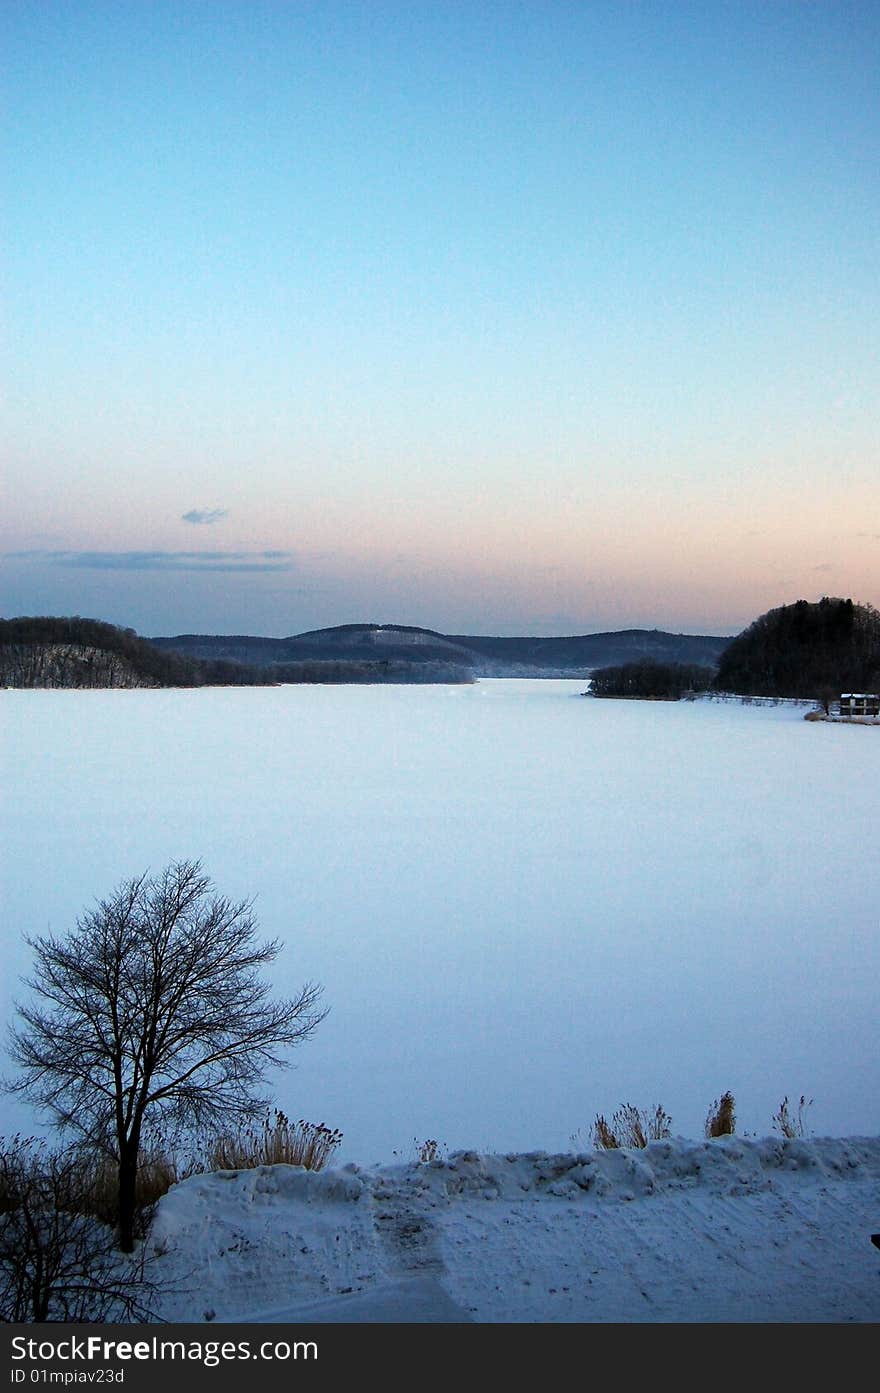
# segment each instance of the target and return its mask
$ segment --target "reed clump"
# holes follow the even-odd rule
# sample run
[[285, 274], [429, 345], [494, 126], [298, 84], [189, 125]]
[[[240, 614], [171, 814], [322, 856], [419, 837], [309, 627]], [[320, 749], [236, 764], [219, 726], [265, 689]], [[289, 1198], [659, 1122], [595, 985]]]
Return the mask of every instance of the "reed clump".
[[705, 1135], [707, 1139], [712, 1139], [735, 1134], [736, 1123], [735, 1102], [733, 1093], [727, 1090], [719, 1099], [715, 1100], [709, 1110], [705, 1125]]
[[251, 1169], [263, 1165], [286, 1164], [300, 1166], [318, 1172], [325, 1166], [342, 1141], [342, 1133], [321, 1123], [315, 1124], [302, 1119], [293, 1122], [280, 1109], [275, 1109], [263, 1119], [262, 1124], [214, 1139], [206, 1153], [207, 1170], [234, 1170]]
[[597, 1117], [593, 1130], [593, 1144], [596, 1149], [643, 1149], [652, 1141], [668, 1139], [671, 1135], [672, 1119], [660, 1103], [650, 1110], [641, 1110], [631, 1104], [624, 1104], [614, 1113], [610, 1125], [602, 1114]]

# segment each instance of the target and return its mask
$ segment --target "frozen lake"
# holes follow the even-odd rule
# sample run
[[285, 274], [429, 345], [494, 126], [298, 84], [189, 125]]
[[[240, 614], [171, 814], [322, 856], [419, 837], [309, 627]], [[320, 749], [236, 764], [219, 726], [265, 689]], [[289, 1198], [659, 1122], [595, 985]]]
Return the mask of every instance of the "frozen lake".
[[[21, 935], [62, 930], [123, 879], [176, 859], [200, 857], [219, 890], [235, 899], [255, 894], [261, 929], [285, 941], [274, 975], [279, 993], [311, 979], [323, 982], [331, 1014], [277, 1082], [277, 1102], [291, 1115], [338, 1126], [345, 1134], [344, 1157], [368, 1163], [410, 1155], [414, 1138], [481, 1150], [566, 1149], [579, 1128], [585, 1144], [595, 1115], [625, 1102], [665, 1105], [678, 1134], [699, 1137], [709, 1104], [727, 1088], [736, 1094], [740, 1130], [765, 1135], [783, 1094], [814, 1097], [810, 1122], [816, 1135], [880, 1133], [880, 1052], [877, 1048], [880, 980], [880, 731], [803, 722], [801, 709], [711, 702], [651, 704], [579, 699], [584, 682], [495, 680], [468, 687], [295, 687], [177, 691], [3, 691], [2, 928], [4, 1021], [30, 956]], [[30, 1125], [20, 1106], [0, 1099], [3, 1132]]]

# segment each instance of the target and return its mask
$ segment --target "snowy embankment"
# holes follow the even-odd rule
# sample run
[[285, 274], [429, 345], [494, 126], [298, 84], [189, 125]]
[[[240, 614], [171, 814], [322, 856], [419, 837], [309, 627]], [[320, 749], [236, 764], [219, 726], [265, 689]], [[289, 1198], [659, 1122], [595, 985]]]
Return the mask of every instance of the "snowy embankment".
[[709, 1142], [661, 1141], [642, 1151], [494, 1155], [460, 1152], [433, 1162], [362, 1169], [353, 1165], [314, 1174], [289, 1165], [195, 1176], [174, 1187], [159, 1204], [151, 1241], [158, 1253], [156, 1272], [178, 1289], [161, 1307], [164, 1318], [186, 1321], [322, 1322], [873, 1321], [880, 1319], [880, 1254], [869, 1239], [880, 1230], [880, 1138], [800, 1140], [726, 1138]]

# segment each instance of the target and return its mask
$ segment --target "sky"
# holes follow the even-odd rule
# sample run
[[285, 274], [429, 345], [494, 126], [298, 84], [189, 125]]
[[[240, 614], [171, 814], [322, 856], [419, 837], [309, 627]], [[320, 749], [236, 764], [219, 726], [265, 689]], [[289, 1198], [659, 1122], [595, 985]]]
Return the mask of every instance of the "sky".
[[616, 3], [231, 0], [6, 0], [0, 20], [5, 72], [4, 141], [2, 614], [85, 614], [154, 634], [197, 632], [285, 635], [340, 622], [403, 622], [451, 632], [566, 634], [636, 626], [727, 634], [779, 603], [832, 594], [880, 604], [880, 104], [880, 7], [874, 1]]

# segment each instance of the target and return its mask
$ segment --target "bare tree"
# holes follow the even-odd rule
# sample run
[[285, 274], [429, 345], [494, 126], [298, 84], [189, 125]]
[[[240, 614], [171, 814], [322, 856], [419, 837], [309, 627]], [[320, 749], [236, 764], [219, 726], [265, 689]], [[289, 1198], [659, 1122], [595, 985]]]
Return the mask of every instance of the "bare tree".
[[308, 1039], [327, 1012], [317, 1006], [322, 988], [308, 982], [294, 998], [272, 1002], [260, 972], [277, 958], [279, 941], [259, 943], [251, 899], [235, 903], [218, 894], [198, 861], [180, 861], [153, 877], [145, 875], [124, 882], [62, 938], [50, 935], [27, 939], [36, 956], [31, 1001], [17, 1006], [20, 1022], [11, 1035], [11, 1052], [22, 1073], [10, 1086], [53, 1117], [56, 1123], [112, 1156], [118, 1168], [120, 1246], [129, 1253], [134, 1247], [138, 1160], [148, 1131], [237, 1125], [265, 1110], [268, 1100], [259, 1092], [267, 1069], [287, 1063], [282, 1052]]

